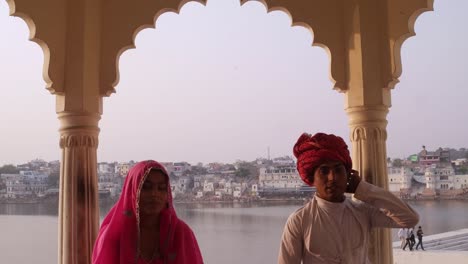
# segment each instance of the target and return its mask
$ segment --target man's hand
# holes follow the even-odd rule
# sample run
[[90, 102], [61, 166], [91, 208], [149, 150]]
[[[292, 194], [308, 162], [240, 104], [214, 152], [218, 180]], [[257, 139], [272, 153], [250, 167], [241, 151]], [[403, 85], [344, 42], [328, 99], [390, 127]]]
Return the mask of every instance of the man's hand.
[[359, 172], [355, 170], [351, 170], [348, 175], [347, 181], [347, 185], [346, 192], [349, 193], [355, 193], [356, 190], [361, 180], [361, 177], [359, 176]]

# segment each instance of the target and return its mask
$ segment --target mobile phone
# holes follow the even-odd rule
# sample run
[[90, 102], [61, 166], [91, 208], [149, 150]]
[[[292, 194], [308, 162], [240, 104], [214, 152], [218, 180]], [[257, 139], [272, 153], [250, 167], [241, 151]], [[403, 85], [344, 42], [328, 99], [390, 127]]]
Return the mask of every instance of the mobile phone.
[[346, 192], [349, 192], [350, 190], [350, 184], [352, 179], [351, 176], [352, 176], [351, 171], [348, 171], [347, 174], [347, 183]]

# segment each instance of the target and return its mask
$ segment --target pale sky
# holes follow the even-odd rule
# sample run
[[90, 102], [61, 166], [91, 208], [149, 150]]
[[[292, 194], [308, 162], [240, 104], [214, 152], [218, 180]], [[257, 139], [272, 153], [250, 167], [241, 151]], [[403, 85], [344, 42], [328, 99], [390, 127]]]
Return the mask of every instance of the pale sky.
[[[156, 21], [156, 29], [148, 29], [139, 33], [136, 40], [137, 48], [125, 52], [120, 59], [121, 80], [116, 88], [117, 93], [105, 99], [98, 154], [98, 161], [119, 161], [153, 159], [162, 161], [229, 162], [266, 157], [268, 146], [272, 157], [292, 155], [292, 147], [301, 132], [323, 132], [337, 134], [349, 142], [349, 131], [343, 95], [333, 90], [329, 76], [329, 57], [322, 48], [311, 46], [313, 36], [310, 31], [302, 27], [291, 27], [291, 18], [282, 12], [267, 13], [262, 3], [250, 2], [241, 7], [238, 0], [210, 0], [206, 7], [192, 1], [184, 6], [180, 14], [165, 13]], [[416, 23], [416, 36], [406, 41], [402, 50], [403, 72], [400, 82], [392, 92], [392, 106], [389, 116], [387, 149], [389, 157], [404, 157], [418, 152], [424, 144], [430, 151], [439, 147], [468, 148], [468, 53], [465, 49], [468, 34], [467, 21], [468, 0], [436, 1], [435, 12], [424, 13]], [[0, 1], [0, 114], [0, 165], [8, 163], [18, 164], [37, 158], [56, 160], [60, 158], [58, 122], [55, 112], [55, 98], [46, 90], [42, 75], [43, 54], [38, 45], [28, 40], [28, 28], [21, 19], [8, 16], [7, 3]]]

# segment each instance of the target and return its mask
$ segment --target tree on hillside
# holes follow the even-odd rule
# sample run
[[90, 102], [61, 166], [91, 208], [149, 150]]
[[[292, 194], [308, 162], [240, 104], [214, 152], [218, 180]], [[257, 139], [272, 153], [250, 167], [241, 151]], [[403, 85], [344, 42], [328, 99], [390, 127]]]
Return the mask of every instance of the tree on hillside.
[[1, 167], [0, 168], [0, 174], [15, 174], [19, 173], [19, 169], [15, 166], [11, 164], [6, 164], [8, 165], [5, 165]]
[[192, 166], [191, 169], [193, 175], [202, 175], [207, 173], [207, 169], [201, 164], [197, 164], [197, 166]]
[[236, 170], [235, 174], [237, 177], [246, 178], [250, 176], [250, 172], [247, 168], [243, 167], [241, 167]]
[[463, 175], [468, 174], [468, 167], [466, 166], [461, 166], [455, 169], [456, 174]]
[[392, 165], [393, 167], [397, 167], [398, 168], [403, 166], [403, 164], [402, 159], [397, 158], [392, 161]]
[[258, 176], [258, 168], [253, 164], [249, 162], [241, 162], [237, 164], [237, 168], [235, 173], [236, 177], [245, 178], [250, 179]]
[[4, 181], [5, 180], [0, 179], [0, 190], [2, 190], [6, 189], [6, 185]]
[[207, 173], [207, 169], [203, 167], [195, 166], [193, 166], [189, 169], [191, 170], [184, 171], [183, 175], [185, 176], [196, 175], [202, 175]]
[[48, 185], [49, 187], [53, 187], [58, 188], [59, 184], [60, 177], [60, 173], [58, 172], [52, 172], [48, 177]]

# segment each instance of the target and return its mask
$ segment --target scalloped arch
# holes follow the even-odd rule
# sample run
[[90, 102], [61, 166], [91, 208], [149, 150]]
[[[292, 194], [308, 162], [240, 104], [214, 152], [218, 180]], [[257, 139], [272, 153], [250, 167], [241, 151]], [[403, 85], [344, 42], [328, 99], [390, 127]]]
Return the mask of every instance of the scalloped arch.
[[399, 82], [399, 78], [402, 73], [401, 50], [403, 43], [408, 39], [416, 35], [415, 29], [414, 29], [416, 21], [420, 15], [426, 12], [435, 10], [433, 8], [434, 0], [426, 0], [426, 4], [425, 7], [420, 8], [416, 10], [410, 15], [407, 26], [407, 32], [398, 37], [394, 43], [393, 49], [394, 55], [393, 57], [394, 61], [394, 67], [392, 79], [388, 84], [388, 89], [393, 89]]
[[130, 43], [123, 47], [117, 52], [116, 59], [116, 66], [115, 70], [116, 74], [116, 78], [111, 85], [112, 89], [107, 91], [105, 94], [106, 96], [110, 96], [111, 94], [116, 92], [115, 89], [119, 82], [120, 78], [119, 64], [120, 58], [125, 51], [136, 48], [135, 41], [136, 37], [138, 33], [145, 29], [152, 28], [156, 28], [156, 22], [161, 15], [165, 13], [172, 12], [176, 14], [180, 14], [180, 12], [184, 5], [190, 2], [197, 2], [203, 5], [206, 5], [207, 0], [183, 0], [176, 9], [174, 8], [164, 8], [158, 11], [154, 16], [151, 24], [144, 24], [139, 26], [133, 33], [131, 39], [131, 43]]
[[268, 13], [275, 11], [280, 11], [286, 13], [290, 17], [291, 21], [291, 27], [299, 26], [309, 30], [312, 36], [312, 41], [311, 45], [315, 47], [319, 47], [325, 50], [326, 54], [328, 55], [329, 61], [329, 78], [333, 85], [333, 89], [339, 92], [345, 92], [344, 85], [341, 83], [337, 82], [332, 73], [332, 54], [329, 47], [321, 40], [317, 40], [319, 39], [310, 24], [304, 21], [300, 21], [295, 19], [295, 18], [287, 8], [282, 6], [277, 6], [279, 5], [269, 7], [267, 0], [240, 0], [242, 6], [248, 2], [258, 2], [262, 3], [265, 7]]
[[46, 84], [46, 89], [52, 94], [56, 93], [55, 89], [52, 88], [53, 82], [49, 75], [50, 51], [48, 46], [45, 41], [42, 40], [36, 36], [36, 25], [32, 18], [27, 14], [21, 12], [17, 12], [16, 8], [16, 4], [14, 0], [6, 0], [9, 7], [9, 15], [17, 17], [22, 19], [26, 24], [29, 30], [29, 40], [39, 45], [42, 50], [44, 55], [43, 70], [42, 74], [44, 80]]
[[[176, 9], [174, 8], [164, 8], [158, 11], [154, 16], [151, 25], [150, 23], [141, 25], [133, 32], [130, 43], [124, 46], [118, 50], [115, 60], [115, 79], [112, 83], [110, 88], [105, 91], [104, 95], [109, 97], [112, 93], [116, 93], [115, 88], [119, 82], [120, 77], [119, 66], [119, 62], [120, 58], [124, 52], [130, 49], [136, 48], [135, 43], [136, 37], [140, 31], [149, 28], [155, 28], [157, 20], [163, 13], [171, 12], [179, 14], [184, 5], [190, 2], [197, 2], [205, 6], [208, 0], [183, 0]], [[307, 22], [295, 20], [294, 16], [289, 11], [286, 7], [276, 5], [269, 7], [267, 1], [263, 0], [239, 0], [241, 5], [241, 6], [249, 2], [259, 2], [265, 6], [267, 14], [273, 11], [280, 11], [285, 13], [291, 18], [291, 26], [293, 27], [297, 26], [305, 28], [312, 34], [312, 41], [311, 45], [323, 48], [327, 54], [331, 62], [332, 56], [329, 47], [321, 41], [317, 41], [317, 38], [312, 28]], [[329, 71], [329, 77], [333, 84], [334, 89], [342, 92], [344, 91], [342, 83], [338, 83], [333, 76], [330, 62]]]

